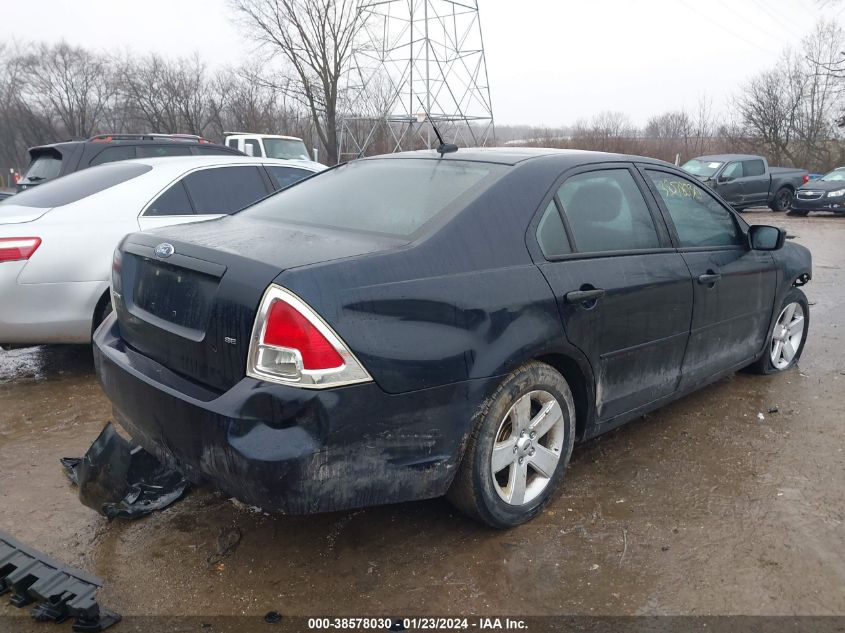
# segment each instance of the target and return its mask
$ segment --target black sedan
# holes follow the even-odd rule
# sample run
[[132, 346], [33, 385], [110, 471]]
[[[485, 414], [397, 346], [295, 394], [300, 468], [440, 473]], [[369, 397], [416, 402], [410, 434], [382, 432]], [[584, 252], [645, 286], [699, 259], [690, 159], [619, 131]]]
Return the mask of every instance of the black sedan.
[[322, 173], [222, 220], [128, 235], [115, 253], [112, 283], [114, 313], [95, 333], [95, 357], [99, 378], [114, 407], [115, 419], [143, 446], [176, 465], [191, 479], [208, 481], [245, 502], [276, 512], [310, 513], [447, 495], [461, 510], [495, 527], [514, 526], [540, 513], [563, 477], [575, 443], [596, 436], [743, 367], [770, 374], [788, 369], [797, 362], [807, 337], [809, 309], [800, 286], [811, 278], [811, 254], [772, 226], [750, 226], [695, 178], [666, 163], [638, 157], [574, 151], [512, 149], [406, 153], [355, 161]]
[[791, 215], [806, 216], [812, 211], [822, 211], [845, 214], [845, 167], [840, 167], [819, 178], [811, 181], [797, 189], [788, 214]]

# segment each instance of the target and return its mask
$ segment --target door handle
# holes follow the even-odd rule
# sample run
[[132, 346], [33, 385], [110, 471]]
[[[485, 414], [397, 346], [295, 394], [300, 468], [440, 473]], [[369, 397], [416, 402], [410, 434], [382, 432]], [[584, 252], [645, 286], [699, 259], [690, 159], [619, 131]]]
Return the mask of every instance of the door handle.
[[576, 304], [594, 302], [603, 297], [607, 292], [603, 289], [594, 289], [590, 290], [585, 290], [573, 291], [566, 293], [565, 298], [566, 302], [572, 304]]
[[710, 285], [714, 284], [720, 280], [722, 276], [720, 273], [715, 273], [710, 270], [707, 274], [703, 274], [698, 277], [698, 283], [705, 285]]

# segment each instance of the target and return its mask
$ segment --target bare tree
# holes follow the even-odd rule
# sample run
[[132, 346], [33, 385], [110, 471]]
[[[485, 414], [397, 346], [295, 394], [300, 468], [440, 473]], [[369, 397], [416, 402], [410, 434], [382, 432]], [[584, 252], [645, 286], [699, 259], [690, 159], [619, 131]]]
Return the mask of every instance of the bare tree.
[[230, 0], [232, 6], [240, 14], [245, 29], [260, 40], [274, 56], [280, 57], [293, 72], [291, 77], [287, 77], [277, 83], [275, 87], [301, 102], [308, 110], [317, 134], [325, 150], [329, 164], [336, 163], [338, 158], [338, 110], [340, 81], [352, 52], [353, 42], [360, 26], [355, 0]]

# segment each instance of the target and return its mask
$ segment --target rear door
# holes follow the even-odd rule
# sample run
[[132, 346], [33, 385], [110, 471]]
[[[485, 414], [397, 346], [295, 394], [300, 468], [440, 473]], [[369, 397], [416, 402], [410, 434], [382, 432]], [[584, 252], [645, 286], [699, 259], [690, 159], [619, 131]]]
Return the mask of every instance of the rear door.
[[214, 219], [236, 212], [273, 192], [258, 165], [243, 166], [239, 165], [207, 168], [193, 171], [171, 185], [148, 205], [139, 218], [139, 226], [143, 230], [170, 225]]
[[672, 247], [666, 227], [657, 209], [645, 202], [643, 181], [632, 165], [613, 163], [570, 172], [558, 186], [536, 226], [537, 241], [544, 258], [538, 264], [555, 294], [567, 338], [588, 357], [597, 380], [596, 405], [599, 421], [604, 422], [676, 391], [691, 320], [693, 295], [689, 271], [683, 259]]
[[742, 160], [743, 177], [742, 179], [744, 202], [746, 204], [765, 204], [768, 199], [770, 183], [770, 178], [766, 171], [765, 164], [762, 159]]
[[764, 344], [773, 307], [777, 268], [770, 253], [748, 248], [745, 227], [733, 211], [727, 208], [694, 180], [657, 166], [642, 166], [645, 177], [668, 222], [673, 239], [689, 268], [694, 284], [694, 306], [689, 344], [684, 358], [682, 387], [694, 385], [718, 372], [739, 366], [751, 360]]

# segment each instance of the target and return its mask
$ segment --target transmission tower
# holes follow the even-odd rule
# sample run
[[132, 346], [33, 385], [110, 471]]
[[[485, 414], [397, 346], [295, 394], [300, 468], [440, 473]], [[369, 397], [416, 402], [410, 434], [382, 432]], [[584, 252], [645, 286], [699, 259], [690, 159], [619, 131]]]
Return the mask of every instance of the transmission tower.
[[462, 146], [484, 146], [495, 136], [493, 114], [477, 0], [359, 0], [358, 13], [362, 35], [352, 55], [346, 78], [340, 134], [340, 155], [343, 160], [367, 153], [395, 152], [409, 149], [430, 148], [437, 141], [430, 122], [436, 125], [446, 141]]

